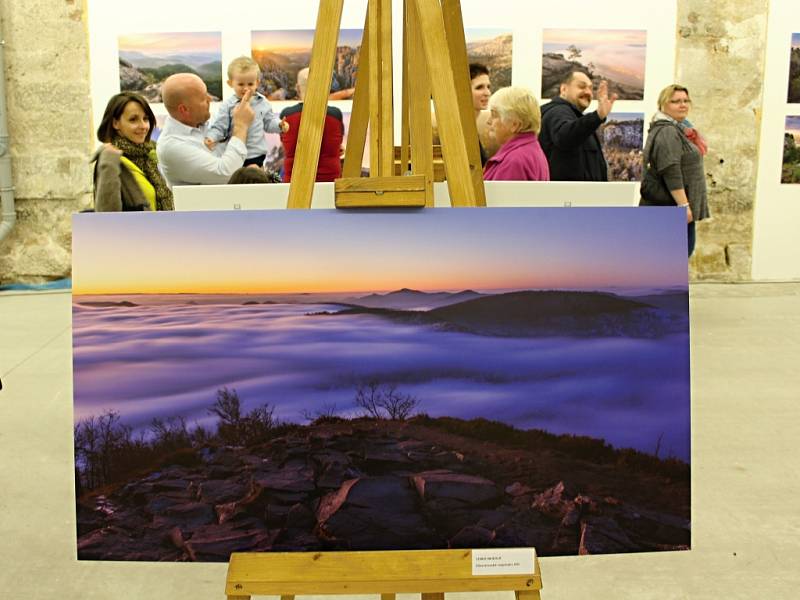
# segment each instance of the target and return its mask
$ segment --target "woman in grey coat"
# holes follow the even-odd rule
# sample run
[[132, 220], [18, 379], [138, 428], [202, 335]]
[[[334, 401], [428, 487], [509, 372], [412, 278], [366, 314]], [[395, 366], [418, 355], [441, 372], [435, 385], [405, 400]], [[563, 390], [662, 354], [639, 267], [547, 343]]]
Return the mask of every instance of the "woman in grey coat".
[[662, 89], [658, 99], [658, 111], [652, 119], [644, 152], [644, 170], [641, 192], [640, 206], [677, 206], [685, 208], [687, 217], [688, 255], [692, 255], [696, 242], [695, 223], [709, 217], [705, 175], [703, 158], [707, 150], [706, 142], [687, 119], [691, 102], [687, 88], [674, 84]]

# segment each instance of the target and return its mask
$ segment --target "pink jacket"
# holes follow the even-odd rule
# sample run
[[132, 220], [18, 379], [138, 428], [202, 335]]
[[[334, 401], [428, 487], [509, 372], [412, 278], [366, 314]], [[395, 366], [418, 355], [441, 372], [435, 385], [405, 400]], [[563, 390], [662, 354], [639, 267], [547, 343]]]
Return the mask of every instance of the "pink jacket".
[[518, 134], [503, 145], [493, 157], [488, 160], [484, 172], [484, 180], [525, 181], [550, 181], [549, 168], [546, 157], [541, 147], [536, 134], [529, 132]]

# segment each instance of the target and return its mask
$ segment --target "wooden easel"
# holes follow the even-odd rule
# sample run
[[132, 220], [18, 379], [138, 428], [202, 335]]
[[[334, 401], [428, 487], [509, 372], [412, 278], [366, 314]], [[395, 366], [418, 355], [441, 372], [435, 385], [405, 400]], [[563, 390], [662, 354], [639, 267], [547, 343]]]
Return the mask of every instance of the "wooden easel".
[[418, 551], [298, 553], [232, 553], [227, 576], [226, 590], [227, 600], [250, 600], [253, 595], [279, 595], [282, 600], [293, 600], [295, 595], [364, 594], [381, 594], [381, 600], [395, 600], [396, 593], [422, 593], [422, 600], [443, 600], [446, 592], [462, 592], [515, 591], [517, 600], [540, 600], [541, 580], [538, 559], [534, 558], [534, 573], [513, 575], [472, 576], [472, 550], [422, 550]]
[[[416, 206], [433, 206], [433, 157], [430, 101], [433, 97], [451, 201], [454, 206], [486, 206], [477, 132], [472, 106], [466, 48], [460, 0], [404, 0], [404, 36], [401, 165], [402, 176], [395, 176], [392, 74], [392, 0], [369, 0], [366, 24], [364, 30], [342, 179], [336, 181], [337, 207]], [[321, 0], [309, 69], [309, 78], [288, 199], [289, 209], [310, 209], [328, 100], [331, 67], [338, 40], [344, 0]], [[370, 133], [370, 178], [360, 178], [368, 125]]]

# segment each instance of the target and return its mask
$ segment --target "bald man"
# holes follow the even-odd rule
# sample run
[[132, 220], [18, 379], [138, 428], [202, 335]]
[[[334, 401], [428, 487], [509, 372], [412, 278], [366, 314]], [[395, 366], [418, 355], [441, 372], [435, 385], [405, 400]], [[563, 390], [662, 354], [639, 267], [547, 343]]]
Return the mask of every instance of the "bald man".
[[218, 145], [213, 152], [205, 146], [207, 123], [210, 117], [210, 100], [205, 83], [196, 74], [180, 73], [168, 77], [162, 85], [162, 98], [169, 115], [157, 142], [157, 155], [164, 175], [170, 187], [177, 185], [226, 184], [234, 171], [243, 166], [247, 152], [245, 144], [249, 126], [255, 116], [249, 102], [252, 92], [248, 91], [232, 113], [232, 136], [226, 146]]

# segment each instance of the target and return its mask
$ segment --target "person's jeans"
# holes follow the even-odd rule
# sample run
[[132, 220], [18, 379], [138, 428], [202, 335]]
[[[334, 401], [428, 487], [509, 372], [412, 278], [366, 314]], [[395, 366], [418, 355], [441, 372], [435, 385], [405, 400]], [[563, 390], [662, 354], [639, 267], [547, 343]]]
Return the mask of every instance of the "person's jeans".
[[695, 222], [693, 221], [688, 224], [687, 228], [688, 250], [688, 256], [691, 257], [694, 251], [696, 243], [696, 231]]
[[253, 165], [256, 165], [262, 168], [266, 158], [266, 155], [260, 155], [256, 157], [245, 159], [243, 166], [245, 167]]

